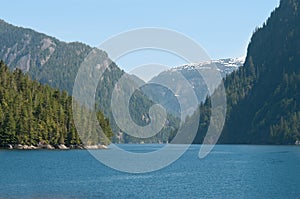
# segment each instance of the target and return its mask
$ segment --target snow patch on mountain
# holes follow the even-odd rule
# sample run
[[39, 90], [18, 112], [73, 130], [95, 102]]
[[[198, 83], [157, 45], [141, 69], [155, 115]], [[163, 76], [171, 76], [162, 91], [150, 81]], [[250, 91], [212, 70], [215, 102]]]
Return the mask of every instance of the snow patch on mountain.
[[197, 63], [192, 63], [186, 64], [172, 68], [171, 71], [177, 71], [179, 72], [183, 70], [193, 70], [198, 69], [202, 70], [207, 69], [212, 69], [213, 67], [217, 67], [217, 70], [223, 73], [224, 73], [224, 75], [228, 74], [236, 70], [241, 66], [243, 65], [245, 61], [245, 57], [241, 57], [239, 58], [231, 58], [225, 59], [213, 60]]

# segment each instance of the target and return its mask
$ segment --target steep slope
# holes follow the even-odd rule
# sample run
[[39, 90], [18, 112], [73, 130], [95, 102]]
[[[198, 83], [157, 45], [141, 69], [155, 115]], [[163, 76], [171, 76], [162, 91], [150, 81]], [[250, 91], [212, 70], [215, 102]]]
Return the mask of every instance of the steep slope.
[[[280, 5], [271, 15], [263, 27], [256, 30], [248, 47], [248, 51], [246, 61], [243, 67], [226, 78], [225, 83], [228, 105], [228, 111], [225, 126], [219, 142], [224, 143], [266, 144], [293, 144], [300, 139], [300, 94], [299, 90], [300, 86], [300, 18], [299, 0], [281, 0]], [[199, 129], [197, 142], [201, 142], [209, 120], [202, 119], [199, 125], [205, 128]], [[207, 110], [207, 106], [202, 105], [202, 109]]]

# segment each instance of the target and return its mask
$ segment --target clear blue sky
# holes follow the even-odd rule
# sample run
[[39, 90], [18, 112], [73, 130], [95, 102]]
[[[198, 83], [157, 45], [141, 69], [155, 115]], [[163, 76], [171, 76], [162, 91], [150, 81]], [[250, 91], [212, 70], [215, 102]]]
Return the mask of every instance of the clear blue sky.
[[[279, 0], [188, 0], [184, 1], [168, 0], [85, 0], [28, 0], [24, 1], [18, 0], [1, 1], [1, 10], [0, 17], [6, 21], [15, 25], [31, 28], [55, 37], [64, 41], [80, 41], [92, 46], [96, 46], [106, 39], [114, 35], [131, 29], [143, 27], [158, 27], [172, 29], [183, 33], [198, 42], [207, 52], [212, 59], [232, 57], [239, 57], [245, 55], [247, 45], [254, 29], [262, 24], [269, 16], [272, 10], [279, 5]], [[178, 64], [180, 61], [173, 60], [172, 64]], [[128, 60], [122, 63], [127, 64]]]

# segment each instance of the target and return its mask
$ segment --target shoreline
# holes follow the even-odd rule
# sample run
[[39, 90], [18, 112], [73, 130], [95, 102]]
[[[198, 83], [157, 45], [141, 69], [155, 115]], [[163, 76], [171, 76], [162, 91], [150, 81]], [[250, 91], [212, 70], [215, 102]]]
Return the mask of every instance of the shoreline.
[[45, 144], [31, 145], [23, 145], [19, 144], [15, 145], [9, 144], [5, 147], [0, 147], [0, 150], [91, 150], [104, 149], [108, 149], [108, 146], [106, 145], [75, 145], [67, 146], [63, 144], [55, 145]]

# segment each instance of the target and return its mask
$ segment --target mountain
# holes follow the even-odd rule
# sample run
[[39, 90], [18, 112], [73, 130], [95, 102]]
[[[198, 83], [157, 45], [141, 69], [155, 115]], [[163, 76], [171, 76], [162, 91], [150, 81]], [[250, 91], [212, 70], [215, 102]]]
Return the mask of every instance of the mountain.
[[[46, 85], [42, 85], [35, 81], [30, 80], [28, 76], [23, 74], [21, 70], [17, 69], [11, 72], [5, 64], [1, 60], [0, 65], [0, 147], [6, 147], [9, 145], [32, 145], [36, 147], [39, 143], [50, 144], [54, 146], [61, 144], [68, 146], [84, 144], [107, 144], [111, 141], [106, 138], [112, 139], [112, 132], [108, 121], [101, 112], [97, 113], [98, 119], [102, 127], [103, 131], [96, 131], [87, 129], [79, 136], [76, 131], [75, 125], [73, 120], [72, 105], [72, 98], [65, 92], [61, 92]], [[90, 115], [89, 111], [81, 107], [83, 111]], [[88, 118], [80, 118], [86, 123]], [[104, 132], [106, 137], [102, 136]]]
[[[245, 64], [226, 78], [224, 82], [227, 96], [227, 112], [225, 125], [218, 143], [251, 144], [293, 144], [300, 139], [300, 78], [300, 15], [299, 0], [281, 0], [280, 5], [271, 15], [265, 24], [260, 28], [256, 29], [249, 44]], [[209, 121], [209, 98], [200, 108], [201, 118], [196, 143], [202, 143]]]
[[[81, 64], [94, 48], [78, 42], [65, 43], [55, 38], [35, 31], [27, 28], [17, 27], [0, 20], [0, 59], [9, 66], [11, 70], [20, 69], [25, 73], [29, 75], [31, 79], [36, 80], [43, 84], [46, 84], [61, 91], [67, 91], [68, 95], [72, 95], [73, 87], [77, 73]], [[111, 104], [112, 93], [118, 81], [122, 76], [126, 76], [126, 83], [128, 88], [133, 88], [137, 83], [137, 79], [129, 76], [113, 62], [111, 62], [106, 52], [97, 49], [98, 56], [103, 60], [109, 60], [109, 64], [103, 74], [99, 81], [95, 97], [97, 109], [103, 111], [104, 115], [109, 119], [111, 127], [116, 136], [114, 141], [131, 142], [141, 142], [134, 138], [125, 134], [118, 126], [112, 113]], [[139, 125], [144, 126], [148, 124], [151, 120], [148, 115], [149, 109], [153, 104], [141, 91], [137, 90], [134, 94], [130, 101], [130, 113], [133, 121]], [[167, 136], [162, 136], [165, 142], [168, 140], [169, 134], [173, 134], [174, 129], [170, 130], [170, 127], [166, 126], [164, 132]], [[147, 141], [156, 141], [162, 139], [153, 137]], [[92, 85], [84, 85], [87, 90]], [[175, 120], [173, 116], [169, 116], [169, 120]], [[126, 91], [118, 93], [121, 96]], [[94, 78], [99, 79], [99, 77]]]
[[[0, 44], [1, 48], [0, 53], [0, 59], [2, 60], [12, 69], [18, 68], [27, 73], [33, 79], [50, 86], [67, 92], [72, 96], [73, 85], [80, 65], [91, 51], [93, 48], [87, 45], [77, 42], [68, 43], [62, 42], [54, 38], [27, 28], [17, 27], [0, 20]], [[109, 103], [104, 99], [109, 99], [108, 95], [116, 82], [125, 72], [118, 68], [114, 62], [109, 66], [109, 72], [106, 72], [104, 78], [99, 82], [99, 86], [105, 84], [105, 86], [99, 88], [96, 97], [100, 100], [99, 107], [101, 109], [108, 115]], [[98, 55], [105, 59], [109, 56], [103, 51], [99, 51]]]
[[[206, 84], [203, 79], [199, 72], [206, 70], [212, 70], [215, 66], [220, 73], [222, 77], [225, 77], [243, 65], [246, 58], [242, 57], [240, 58], [234, 58], [215, 60], [199, 63], [195, 63], [187, 64], [169, 69], [169, 70], [161, 72], [160, 74], [153, 78], [148, 82], [148, 86], [143, 87], [142, 90], [152, 101], [162, 104], [169, 112], [178, 117], [180, 116], [181, 109], [180, 108], [179, 103], [176, 97], [181, 96], [185, 99], [181, 107], [189, 106], [187, 105], [192, 102], [187, 101], [190, 95], [189, 90], [185, 87], [189, 86], [192, 87], [193, 91], [196, 95], [199, 104], [204, 101], [208, 94], [208, 90]], [[165, 87], [158, 84], [169, 85], [169, 89]], [[191, 111], [183, 115], [186, 116], [192, 113]], [[170, 90], [177, 91], [174, 93]], [[190, 85], [185, 84], [188, 82]]]

